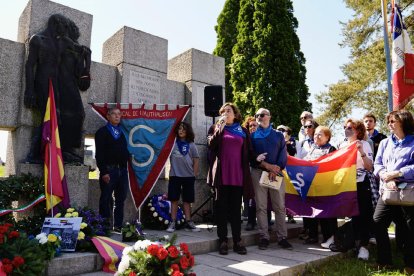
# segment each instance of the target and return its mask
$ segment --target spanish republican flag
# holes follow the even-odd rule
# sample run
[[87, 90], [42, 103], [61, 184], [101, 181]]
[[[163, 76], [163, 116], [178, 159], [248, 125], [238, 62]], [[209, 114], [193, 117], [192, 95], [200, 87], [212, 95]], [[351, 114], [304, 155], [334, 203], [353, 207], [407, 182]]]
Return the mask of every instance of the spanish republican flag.
[[60, 145], [60, 141], [57, 120], [57, 118], [52, 81], [49, 78], [49, 95], [44, 117], [42, 133], [42, 140], [44, 148], [44, 172], [45, 184], [46, 204], [47, 212], [61, 202], [64, 208], [69, 208], [70, 204], [66, 180], [64, 172], [63, 160]]
[[356, 173], [356, 165], [357, 151], [356, 144], [353, 143], [348, 146], [312, 161], [308, 161], [289, 156], [285, 172], [286, 190], [285, 198], [286, 200], [286, 207], [296, 215], [308, 217], [326, 218], [343, 217], [351, 217], [359, 214], [357, 198]]

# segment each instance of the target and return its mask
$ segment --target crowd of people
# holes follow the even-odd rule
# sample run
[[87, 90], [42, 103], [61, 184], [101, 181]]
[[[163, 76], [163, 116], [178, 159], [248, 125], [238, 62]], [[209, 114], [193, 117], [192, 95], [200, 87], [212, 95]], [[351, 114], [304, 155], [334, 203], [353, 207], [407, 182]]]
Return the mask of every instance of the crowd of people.
[[[242, 204], [248, 211], [248, 223], [245, 230], [252, 230], [257, 225], [260, 238], [258, 244], [259, 249], [267, 250], [270, 240], [269, 233], [273, 225], [279, 247], [290, 250], [292, 246], [287, 239], [285, 196], [285, 182], [282, 176], [289, 155], [306, 160], [315, 160], [336, 150], [354, 143], [357, 149], [356, 170], [356, 184], [359, 215], [351, 218], [358, 252], [358, 259], [368, 260], [369, 256], [368, 246], [370, 242], [377, 244], [377, 266], [386, 267], [392, 265], [391, 247], [387, 229], [394, 221], [399, 246], [403, 254], [407, 273], [414, 273], [414, 206], [388, 205], [380, 198], [384, 187], [398, 189], [414, 184], [414, 119], [410, 112], [403, 110], [390, 112], [385, 119], [390, 132], [389, 138], [376, 129], [376, 117], [369, 112], [361, 120], [347, 119], [343, 125], [345, 139], [335, 147], [331, 143], [332, 133], [329, 127], [318, 125], [310, 112], [304, 111], [300, 116], [301, 126], [297, 140], [293, 137], [291, 128], [282, 124], [275, 128], [271, 124], [272, 113], [267, 109], [259, 107], [254, 116], [248, 116], [244, 120], [237, 106], [232, 103], [226, 103], [219, 109], [220, 119], [209, 130], [208, 140], [209, 158], [209, 169], [207, 182], [214, 188], [214, 214], [219, 242], [219, 254], [227, 255], [229, 250], [228, 235], [228, 223], [230, 224], [233, 242], [233, 251], [239, 254], [246, 254], [247, 250], [241, 237], [241, 216]], [[194, 144], [194, 132], [188, 123], [180, 123], [176, 131], [176, 144], [170, 159], [171, 167], [168, 196], [172, 203], [172, 221], [167, 230], [171, 232], [175, 231], [175, 213], [181, 195], [187, 221], [185, 228], [190, 231], [200, 231], [191, 220], [190, 207], [194, 199], [194, 182], [198, 172], [199, 155]], [[338, 227], [337, 217], [320, 219], [316, 218], [303, 218], [303, 231], [300, 236], [306, 244], [320, 244], [324, 248], [329, 248], [334, 242], [334, 237]], [[106, 216], [109, 207], [105, 204], [109, 190], [116, 189], [116, 184], [112, 185], [113, 171], [123, 172], [125, 158], [120, 158], [120, 163], [116, 165], [112, 164], [101, 170], [101, 186], [102, 192], [100, 210]], [[97, 142], [104, 136], [115, 144], [119, 144], [117, 136], [118, 110], [114, 109], [108, 115], [109, 123], [97, 133]], [[97, 160], [99, 168], [105, 166], [103, 150], [107, 152], [111, 148], [107, 145], [99, 147], [101, 143], [97, 143]], [[271, 181], [280, 181], [277, 188], [263, 185], [262, 180], [265, 176]], [[122, 219], [121, 215], [115, 212], [117, 227]], [[115, 206], [122, 206], [124, 197], [121, 191], [120, 200]], [[270, 212], [274, 213], [274, 224], [270, 225]], [[318, 228], [320, 223], [322, 240], [319, 240]]]

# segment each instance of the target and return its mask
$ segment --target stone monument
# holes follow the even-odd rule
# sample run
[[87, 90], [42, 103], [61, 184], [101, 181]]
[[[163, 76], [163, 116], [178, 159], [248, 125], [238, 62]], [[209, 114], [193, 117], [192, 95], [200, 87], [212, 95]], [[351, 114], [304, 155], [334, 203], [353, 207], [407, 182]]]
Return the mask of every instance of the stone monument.
[[[204, 115], [204, 85], [224, 85], [224, 59], [192, 48], [168, 61], [168, 40], [128, 27], [123, 27], [105, 42], [103, 46], [102, 62], [91, 62], [90, 73], [92, 80], [88, 90], [80, 94], [85, 115], [83, 131], [83, 137], [93, 138], [94, 133], [104, 122], [93, 112], [87, 103], [120, 102], [141, 102], [155, 104], [188, 104], [193, 106], [186, 120], [192, 124], [196, 135], [195, 143], [200, 153], [200, 174], [196, 180], [196, 191], [195, 208], [209, 196], [209, 188], [206, 184], [207, 162], [207, 147], [206, 140], [207, 132], [212, 120]], [[43, 174], [42, 166], [22, 163], [29, 152], [31, 137], [36, 125], [35, 113], [24, 106], [25, 76], [24, 64], [26, 63], [30, 37], [46, 28], [48, 19], [54, 14], [60, 14], [76, 23], [79, 29], [79, 45], [90, 46], [92, 23], [92, 15], [46, 0], [30, 0], [19, 19], [18, 42], [0, 39], [0, 89], [2, 93], [0, 101], [3, 108], [0, 112], [0, 128], [10, 130], [7, 155], [7, 174], [18, 174], [30, 172], [39, 175]], [[88, 167], [66, 164], [65, 169], [72, 206], [87, 206], [97, 209], [100, 191], [98, 181], [88, 179]], [[125, 204], [125, 220], [133, 219], [137, 215], [130, 195]], [[166, 193], [168, 181], [163, 172], [152, 193]]]

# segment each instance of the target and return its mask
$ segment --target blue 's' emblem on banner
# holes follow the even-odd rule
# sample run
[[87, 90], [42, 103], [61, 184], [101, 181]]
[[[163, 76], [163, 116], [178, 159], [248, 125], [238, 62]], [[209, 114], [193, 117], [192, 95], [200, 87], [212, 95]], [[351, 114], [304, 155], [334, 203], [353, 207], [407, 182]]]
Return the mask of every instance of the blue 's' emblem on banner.
[[310, 166], [302, 167], [286, 165], [286, 171], [294, 187], [300, 196], [303, 201], [306, 197], [308, 192], [311, 184], [315, 176], [318, 169], [318, 166]]
[[128, 149], [131, 155], [131, 162], [140, 188], [142, 188], [156, 161], [163, 148], [175, 122], [175, 119], [170, 119], [162, 120], [138, 118], [136, 119], [126, 119], [121, 121], [122, 130], [128, 142]]

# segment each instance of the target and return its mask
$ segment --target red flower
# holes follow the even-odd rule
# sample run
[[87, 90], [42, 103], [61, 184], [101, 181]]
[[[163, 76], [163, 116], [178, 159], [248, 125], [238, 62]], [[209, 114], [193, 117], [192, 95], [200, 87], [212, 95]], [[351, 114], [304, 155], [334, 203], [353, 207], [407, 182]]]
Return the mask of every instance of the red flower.
[[196, 273], [192, 272], [191, 273], [190, 272], [188, 276], [196, 276]]
[[3, 268], [3, 271], [7, 274], [11, 273], [13, 271], [13, 267], [12, 264], [4, 264], [2, 270]]
[[174, 271], [172, 274], [172, 276], [182, 276], [185, 274], [181, 273], [178, 269], [178, 271]]
[[190, 265], [188, 266], [193, 267], [195, 262], [194, 260], [194, 256], [191, 256], [188, 258], [189, 264]]
[[147, 251], [150, 255], [155, 256], [156, 256], [158, 252], [159, 246], [155, 244], [152, 244], [147, 247]]
[[3, 234], [7, 232], [9, 227], [2, 225], [4, 226], [0, 226], [0, 234]]
[[179, 267], [178, 264], [172, 264], [170, 268], [174, 271], [179, 271]]
[[4, 234], [0, 234], [0, 244], [4, 243]]
[[180, 258], [180, 264], [183, 269], [187, 269], [189, 266], [189, 262], [187, 258], [187, 257], [184, 256]]
[[128, 276], [136, 276], [136, 273], [132, 271], [131, 271]]
[[180, 243], [180, 247], [183, 252], [185, 253], [189, 252], [188, 247], [189, 246], [185, 243]]
[[17, 268], [25, 263], [24, 257], [23, 259], [21, 256], [15, 256], [12, 262], [13, 266], [16, 268]]
[[179, 254], [179, 253], [178, 249], [174, 246], [170, 246], [169, 248], [168, 246], [168, 251], [171, 257], [173, 258], [177, 258]]
[[2, 263], [5, 264], [11, 264], [11, 260], [7, 258], [3, 258], [5, 259], [2, 259]]
[[18, 238], [20, 234], [18, 233], [20, 232], [15, 231], [11, 231], [8, 236], [10, 240], [11, 239], [14, 238]]
[[168, 256], [168, 252], [164, 247], [160, 247], [157, 253], [157, 255], [158, 259], [162, 261], [163, 260]]

